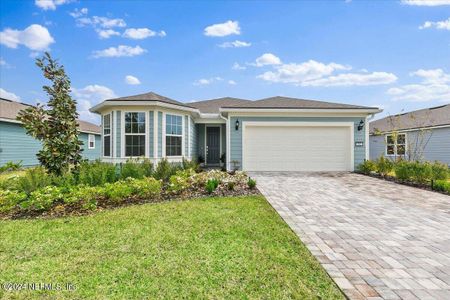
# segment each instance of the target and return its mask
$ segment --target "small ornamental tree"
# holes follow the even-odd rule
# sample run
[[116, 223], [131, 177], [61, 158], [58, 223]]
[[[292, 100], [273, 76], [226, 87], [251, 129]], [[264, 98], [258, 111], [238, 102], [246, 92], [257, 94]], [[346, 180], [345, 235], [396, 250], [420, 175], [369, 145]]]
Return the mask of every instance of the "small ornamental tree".
[[49, 100], [46, 107], [39, 105], [36, 107], [30, 107], [20, 112], [17, 118], [22, 123], [28, 134], [42, 142], [42, 148], [37, 155], [39, 162], [46, 168], [48, 172], [57, 175], [63, 174], [69, 170], [72, 165], [76, 169], [81, 161], [82, 143], [79, 139], [79, 134], [77, 120], [78, 114], [76, 110], [76, 101], [71, 98], [70, 93], [70, 80], [66, 74], [63, 66], [51, 57], [49, 53], [45, 53], [44, 57], [36, 59], [36, 64], [43, 72], [44, 77], [48, 79], [52, 82], [52, 86], [43, 86], [44, 91], [48, 94]]

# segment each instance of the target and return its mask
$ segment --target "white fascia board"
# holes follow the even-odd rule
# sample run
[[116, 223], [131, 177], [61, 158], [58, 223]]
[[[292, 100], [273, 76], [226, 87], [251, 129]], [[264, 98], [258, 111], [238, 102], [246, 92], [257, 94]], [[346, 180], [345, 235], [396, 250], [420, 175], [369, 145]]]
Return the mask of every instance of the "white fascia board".
[[89, 109], [90, 112], [100, 114], [100, 110], [105, 107], [112, 106], [155, 106], [169, 108], [178, 110], [187, 111], [198, 114], [200, 114], [199, 110], [195, 108], [192, 108], [184, 106], [167, 103], [159, 101], [129, 101], [125, 100], [127, 101], [104, 101], [96, 105]]
[[382, 112], [382, 110], [377, 108], [359, 109], [303, 109], [281, 108], [277, 108], [275, 109], [271, 108], [265, 109], [267, 108], [220, 108], [220, 112], [237, 113], [317, 113], [336, 114], [340, 114], [351, 113], [364, 115], [378, 113]]

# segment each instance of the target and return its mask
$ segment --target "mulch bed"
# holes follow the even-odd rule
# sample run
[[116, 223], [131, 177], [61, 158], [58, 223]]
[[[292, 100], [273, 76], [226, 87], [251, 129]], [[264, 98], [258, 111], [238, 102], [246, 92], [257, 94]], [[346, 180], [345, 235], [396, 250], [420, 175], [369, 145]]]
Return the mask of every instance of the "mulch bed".
[[355, 172], [355, 173], [379, 179], [396, 183], [417, 188], [434, 192], [446, 195], [450, 195], [450, 193], [449, 193], [442, 191], [434, 190], [430, 184], [421, 184], [416, 182], [408, 181], [402, 181], [397, 179], [396, 177], [387, 175], [388, 176], [382, 176], [376, 173], [366, 174], [358, 172]]
[[230, 197], [234, 197], [256, 195], [260, 195], [258, 188], [250, 189], [247, 187], [237, 187], [233, 190], [229, 190], [222, 186], [219, 186], [213, 193], [209, 194], [204, 190], [188, 189], [181, 193], [176, 194], [168, 192], [166, 189], [163, 190], [160, 197], [151, 199], [144, 199], [136, 197], [127, 198], [119, 202], [112, 202], [100, 197], [98, 200], [96, 209], [86, 209], [77, 203], [73, 204], [56, 203], [49, 211], [15, 211], [7, 213], [0, 213], [0, 219], [33, 219], [40, 218], [47, 219], [71, 216], [80, 216], [89, 215], [100, 211], [120, 208], [133, 205], [137, 205], [151, 203], [158, 203], [172, 201], [190, 200], [196, 198]]

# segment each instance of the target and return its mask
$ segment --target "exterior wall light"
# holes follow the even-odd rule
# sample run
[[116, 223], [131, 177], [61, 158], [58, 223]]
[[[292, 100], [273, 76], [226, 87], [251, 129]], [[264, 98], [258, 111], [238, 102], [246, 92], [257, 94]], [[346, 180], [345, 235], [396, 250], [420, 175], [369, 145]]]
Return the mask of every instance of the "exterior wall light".
[[365, 124], [363, 120], [360, 120], [360, 122], [357, 128], [359, 130], [357, 131], [361, 131], [364, 127], [364, 123]]
[[239, 130], [239, 121], [237, 118], [235, 125], [235, 129], [236, 131]]

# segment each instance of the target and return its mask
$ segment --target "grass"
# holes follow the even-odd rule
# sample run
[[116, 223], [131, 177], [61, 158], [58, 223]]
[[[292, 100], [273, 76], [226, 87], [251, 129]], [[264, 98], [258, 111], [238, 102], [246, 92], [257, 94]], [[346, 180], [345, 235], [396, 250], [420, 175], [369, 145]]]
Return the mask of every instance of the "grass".
[[283, 299], [344, 299], [343, 295], [306, 248], [262, 196], [234, 198], [213, 198], [140, 205], [100, 212], [89, 216], [51, 219], [0, 221], [0, 283], [10, 282], [27, 283], [73, 283], [77, 288], [73, 291], [20, 291], [12, 292], [0, 290], [0, 298], [30, 299], [48, 296], [60, 299], [86, 298], [107, 299], [176, 298]]

